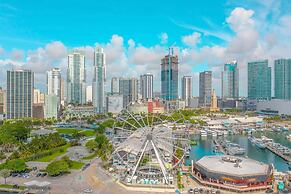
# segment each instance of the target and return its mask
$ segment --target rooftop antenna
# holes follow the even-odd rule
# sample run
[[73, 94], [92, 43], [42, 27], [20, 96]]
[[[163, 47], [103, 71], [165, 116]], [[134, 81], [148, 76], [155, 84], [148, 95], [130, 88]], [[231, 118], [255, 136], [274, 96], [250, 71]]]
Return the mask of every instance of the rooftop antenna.
[[174, 55], [174, 47], [176, 44], [176, 42], [175, 42], [168, 48], [169, 52], [169, 55]]

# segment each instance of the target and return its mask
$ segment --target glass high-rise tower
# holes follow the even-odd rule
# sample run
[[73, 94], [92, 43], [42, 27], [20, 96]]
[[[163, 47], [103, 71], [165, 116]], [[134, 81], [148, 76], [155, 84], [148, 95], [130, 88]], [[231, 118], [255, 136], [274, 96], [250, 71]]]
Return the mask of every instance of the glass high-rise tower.
[[268, 60], [260, 60], [262, 61], [257, 61], [249, 62], [248, 65], [248, 98], [252, 100], [256, 99], [257, 100], [263, 99], [261, 100], [271, 99], [271, 67], [268, 66]]
[[57, 100], [58, 108], [61, 104], [61, 95], [62, 97], [61, 90], [62, 92], [61, 85], [61, 70], [58, 68], [53, 68], [52, 70], [48, 71], [47, 72], [47, 95], [53, 95], [57, 97]]
[[86, 83], [85, 62], [85, 57], [80, 50], [73, 50], [73, 52], [72, 53], [68, 55], [67, 79], [67, 101], [68, 103], [77, 104], [85, 104], [86, 102]]
[[12, 71], [7, 71], [7, 102], [6, 100], [7, 106], [7, 118], [10, 119], [18, 118], [31, 117], [33, 116], [33, 98], [34, 78], [34, 74], [32, 71], [28, 70], [14, 70]]
[[185, 105], [188, 107], [190, 103], [190, 100], [192, 96], [192, 76], [183, 76], [182, 78], [182, 82], [181, 86], [182, 90], [182, 99], [185, 100]]
[[131, 102], [133, 102], [137, 100], [138, 98], [138, 79], [134, 78], [120, 78], [119, 81], [119, 92], [123, 97], [123, 107], [125, 107]]
[[222, 72], [222, 80], [221, 78], [222, 84], [222, 98], [231, 98], [235, 99], [239, 97], [239, 72], [236, 60], [231, 62], [224, 65], [224, 69]]
[[279, 60], [275, 60], [275, 67], [274, 65], [275, 71], [274, 70], [275, 79], [275, 97], [276, 99], [280, 99], [291, 100], [291, 59], [277, 59]]
[[211, 104], [212, 86], [212, 72], [210, 71], [204, 71], [199, 74], [199, 105], [205, 107], [209, 107]]
[[170, 48], [169, 50], [169, 54], [164, 57], [161, 61], [161, 97], [165, 100], [174, 100], [178, 98], [178, 56], [173, 54], [173, 48]]
[[153, 75], [148, 73], [147, 74], [141, 75], [140, 78], [140, 85], [141, 95], [143, 100], [148, 100], [153, 98]]
[[106, 111], [105, 104], [105, 91], [106, 73], [106, 69], [105, 54], [103, 48], [99, 47], [97, 47], [94, 53], [93, 76], [92, 93], [93, 103], [94, 109], [96, 113], [102, 113]]

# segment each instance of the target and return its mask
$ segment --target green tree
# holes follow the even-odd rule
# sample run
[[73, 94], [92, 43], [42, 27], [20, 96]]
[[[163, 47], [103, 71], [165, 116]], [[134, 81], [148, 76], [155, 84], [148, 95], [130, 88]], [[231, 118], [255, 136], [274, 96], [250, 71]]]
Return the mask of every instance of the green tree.
[[70, 169], [73, 165], [73, 161], [71, 160], [70, 159], [68, 156], [64, 156], [64, 158], [63, 156], [61, 160], [65, 161], [68, 165]]
[[11, 173], [10, 170], [6, 169], [2, 169], [0, 172], [0, 176], [4, 178], [5, 182], [5, 184], [8, 182], [6, 181], [8, 177], [9, 177]]
[[95, 140], [97, 144], [97, 148], [100, 149], [101, 149], [109, 144], [109, 140], [107, 138], [104, 134], [98, 134], [97, 133], [96, 138]]
[[85, 146], [91, 151], [96, 151], [96, 150], [98, 147], [98, 143], [94, 140], [89, 140], [86, 144]]
[[69, 164], [64, 160], [60, 160], [58, 161], [54, 161], [47, 166], [46, 170], [50, 176], [57, 176], [62, 174], [65, 173], [69, 172]]
[[21, 172], [27, 169], [27, 167], [24, 160], [20, 159], [14, 159], [16, 160], [11, 160], [7, 162], [5, 166], [7, 166], [5, 167], [13, 172]]

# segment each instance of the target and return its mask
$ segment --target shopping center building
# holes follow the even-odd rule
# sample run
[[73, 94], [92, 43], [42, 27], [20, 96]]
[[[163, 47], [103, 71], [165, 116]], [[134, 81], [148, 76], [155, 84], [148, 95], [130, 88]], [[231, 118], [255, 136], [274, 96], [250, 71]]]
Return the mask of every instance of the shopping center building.
[[270, 188], [272, 183], [273, 171], [273, 165], [266, 164], [247, 158], [228, 156], [205, 156], [195, 163], [192, 164], [192, 177], [203, 185], [236, 192], [248, 192], [258, 190], [264, 190]]

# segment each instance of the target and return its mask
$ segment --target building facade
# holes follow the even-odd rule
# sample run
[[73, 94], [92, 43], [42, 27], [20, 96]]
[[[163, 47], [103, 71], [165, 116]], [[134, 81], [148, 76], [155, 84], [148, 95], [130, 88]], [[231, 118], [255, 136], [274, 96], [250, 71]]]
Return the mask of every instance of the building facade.
[[38, 89], [34, 89], [33, 92], [34, 98], [32, 99], [34, 99], [33, 103], [36, 104], [44, 104], [45, 100], [45, 94], [43, 93]]
[[121, 78], [116, 77], [112, 77], [111, 82], [111, 93], [114, 94], [119, 94], [119, 79]]
[[236, 99], [239, 98], [239, 71], [238, 66], [236, 61], [233, 61], [224, 65], [224, 69], [222, 72], [222, 77], [221, 75], [222, 80], [220, 81], [222, 81], [221, 86], [222, 84], [222, 97], [223, 99], [230, 98]]
[[34, 74], [32, 71], [28, 70], [13, 70], [11, 71], [7, 71], [7, 102], [6, 100], [7, 106], [7, 118], [10, 119], [28, 117], [32, 117], [33, 115], [33, 98], [34, 78]]
[[291, 101], [289, 100], [277, 99], [274, 99], [270, 100], [260, 101], [256, 103], [256, 109], [257, 113], [261, 114], [270, 115], [286, 115], [290, 116], [291, 115], [291, 111], [290, 106], [291, 108]]
[[141, 98], [144, 100], [148, 100], [153, 99], [153, 75], [151, 74], [145, 74], [140, 76], [140, 82]]
[[187, 108], [190, 104], [190, 100], [192, 96], [192, 76], [183, 76], [182, 79], [182, 87], [181, 85], [182, 91], [182, 98], [185, 102]]
[[113, 114], [118, 114], [122, 111], [123, 107], [123, 95], [115, 94], [113, 94], [106, 97], [106, 108], [107, 112], [109, 112]]
[[106, 69], [105, 54], [103, 48], [99, 47], [97, 47], [94, 53], [93, 78], [92, 90], [93, 104], [94, 108], [96, 113], [101, 113], [105, 112], [105, 91], [106, 73]]
[[92, 86], [90, 85], [91, 86], [87, 86], [86, 89], [86, 103], [92, 103], [93, 98], [92, 95]]
[[268, 66], [268, 60], [260, 60], [262, 61], [258, 61], [250, 62], [248, 64], [248, 98], [251, 100], [256, 100], [271, 99], [271, 67]]
[[5, 90], [0, 87], [0, 115], [4, 115], [2, 114], [6, 113], [6, 90]]
[[137, 100], [138, 98], [138, 80], [135, 78], [120, 78], [119, 83], [119, 92], [123, 97], [123, 107], [126, 107], [129, 103]]
[[53, 68], [52, 70], [48, 71], [47, 72], [47, 84], [46, 82], [47, 90], [47, 95], [53, 95], [57, 97], [58, 107], [59, 110], [60, 108], [62, 96], [61, 92], [62, 90], [61, 86], [62, 88], [61, 79], [62, 79], [61, 74], [61, 70], [58, 68]]
[[274, 70], [275, 82], [275, 87], [274, 85], [275, 93], [275, 97], [276, 99], [280, 99], [291, 100], [291, 59], [277, 59], [279, 60], [275, 60]]
[[211, 105], [211, 101], [212, 85], [212, 72], [210, 71], [204, 71], [199, 74], [199, 105], [203, 107], [209, 107]]
[[59, 97], [55, 96], [57, 95], [49, 94], [51, 95], [45, 95], [45, 100], [44, 113], [44, 117], [47, 118], [58, 118], [58, 109]]
[[173, 48], [170, 48], [169, 50], [169, 54], [164, 57], [161, 61], [161, 95], [162, 99], [167, 100], [174, 100], [178, 98], [178, 56], [173, 54]]
[[82, 52], [74, 49], [72, 53], [68, 55], [67, 79], [67, 86], [66, 84], [67, 90], [67, 102], [71, 104], [85, 104], [86, 102], [86, 82], [85, 61], [85, 57]]

